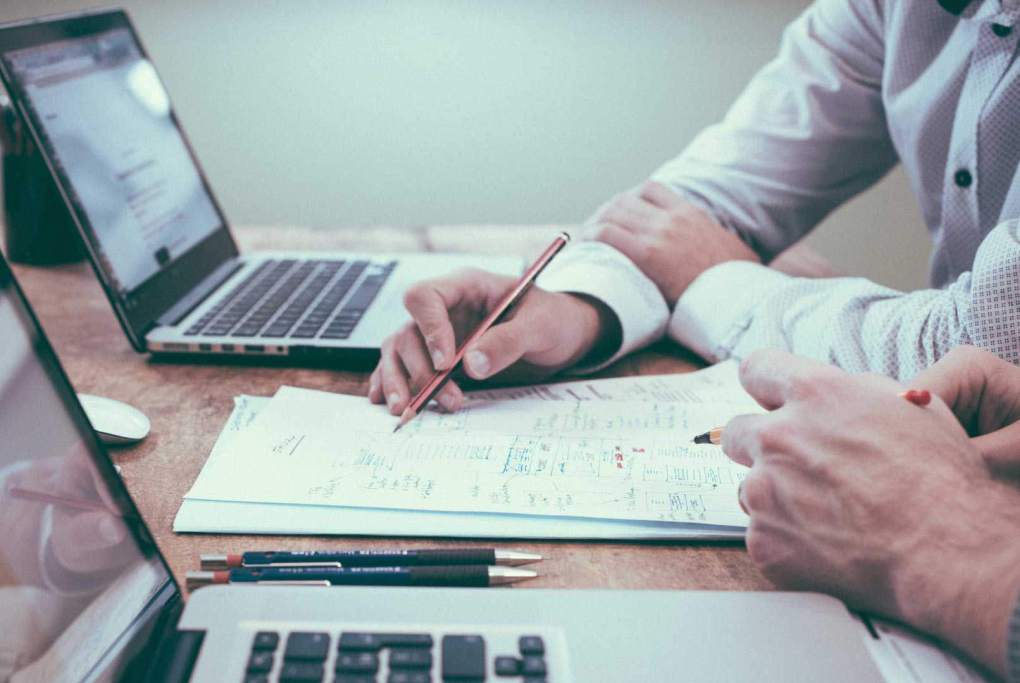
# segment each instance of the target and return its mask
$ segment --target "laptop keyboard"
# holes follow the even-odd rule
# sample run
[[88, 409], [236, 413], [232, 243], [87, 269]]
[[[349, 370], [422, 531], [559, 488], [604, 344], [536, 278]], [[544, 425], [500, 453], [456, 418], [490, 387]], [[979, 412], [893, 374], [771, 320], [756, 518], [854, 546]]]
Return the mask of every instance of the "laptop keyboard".
[[264, 261], [184, 332], [187, 336], [288, 338], [307, 339], [315, 338], [343, 340], [349, 337], [395, 268], [397, 262], [377, 263], [366, 261], [280, 259]]
[[502, 681], [508, 683], [569, 683], [564, 676], [554, 678], [554, 667], [550, 666], [547, 641], [557, 638], [501, 628], [486, 633], [372, 632], [342, 632], [336, 636], [326, 631], [293, 631], [285, 635], [278, 631], [264, 630], [254, 634], [242, 683], [428, 683]]

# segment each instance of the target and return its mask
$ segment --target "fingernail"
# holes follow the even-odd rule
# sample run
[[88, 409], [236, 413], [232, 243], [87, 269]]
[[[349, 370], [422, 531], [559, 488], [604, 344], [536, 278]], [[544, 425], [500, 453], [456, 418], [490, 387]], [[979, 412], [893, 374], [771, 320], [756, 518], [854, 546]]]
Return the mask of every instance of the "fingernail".
[[398, 393], [395, 392], [390, 394], [387, 398], [387, 402], [391, 407], [397, 405], [400, 401], [400, 397]]
[[453, 411], [456, 407], [456, 403], [453, 396], [447, 394], [443, 394], [439, 396], [438, 401], [443, 408], [448, 411]]
[[436, 369], [443, 369], [445, 362], [445, 356], [440, 350], [436, 349], [432, 349], [431, 353], [433, 364]]
[[485, 354], [479, 351], [471, 351], [466, 354], [466, 361], [472, 371], [477, 375], [481, 377], [487, 376], [490, 366], [489, 360]]

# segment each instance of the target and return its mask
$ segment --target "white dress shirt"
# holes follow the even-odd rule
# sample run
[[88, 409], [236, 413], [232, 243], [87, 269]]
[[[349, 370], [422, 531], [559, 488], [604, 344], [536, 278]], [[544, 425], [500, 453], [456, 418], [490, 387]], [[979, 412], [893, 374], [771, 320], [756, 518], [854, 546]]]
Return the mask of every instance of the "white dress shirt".
[[721, 123], [705, 129], [681, 155], [651, 176], [678, 191], [752, 246], [767, 261], [802, 237], [839, 204], [873, 184], [898, 162], [903, 164], [933, 240], [929, 289], [905, 294], [860, 278], [798, 279], [750, 262], [728, 262], [704, 272], [670, 309], [655, 287], [624, 255], [601, 243], [580, 243], [565, 251], [538, 282], [550, 290], [584, 293], [604, 301], [620, 320], [624, 342], [611, 360], [660, 338], [664, 332], [711, 361], [744, 356], [756, 348], [777, 347], [837, 364], [851, 371], [872, 370], [905, 380], [959, 344], [974, 344], [1020, 363], [1020, 189], [1020, 66], [1015, 58], [1020, 37], [1020, 7], [1007, 0], [975, 0], [955, 15], [933, 0], [818, 0], [786, 29], [778, 56], [755, 76]]

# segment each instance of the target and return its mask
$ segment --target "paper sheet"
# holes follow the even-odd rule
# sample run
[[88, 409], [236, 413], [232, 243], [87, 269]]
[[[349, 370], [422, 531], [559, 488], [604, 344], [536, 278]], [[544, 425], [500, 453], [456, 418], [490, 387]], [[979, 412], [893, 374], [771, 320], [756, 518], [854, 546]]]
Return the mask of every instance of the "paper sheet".
[[[182, 533], [336, 534], [343, 535], [448, 537], [477, 538], [676, 540], [683, 539], [716, 540], [742, 539], [744, 529], [706, 525], [502, 514], [394, 510], [317, 505], [288, 505], [210, 500], [191, 497], [184, 500], [174, 520], [174, 532]], [[211, 452], [206, 467], [214, 469], [222, 453], [232, 448], [235, 437], [254, 422], [260, 410], [270, 402], [269, 397], [235, 396], [235, 407]]]
[[361, 398], [283, 387], [251, 428], [241, 433], [235, 446], [206, 468], [188, 497], [214, 500], [585, 517], [743, 526], [747, 520], [736, 504], [736, 487], [745, 472], [712, 446], [686, 446], [693, 435], [740, 412], [733, 403], [697, 403], [694, 395], [687, 402], [621, 401], [475, 400], [455, 415], [428, 412], [393, 436], [394, 419], [383, 408], [369, 405]]

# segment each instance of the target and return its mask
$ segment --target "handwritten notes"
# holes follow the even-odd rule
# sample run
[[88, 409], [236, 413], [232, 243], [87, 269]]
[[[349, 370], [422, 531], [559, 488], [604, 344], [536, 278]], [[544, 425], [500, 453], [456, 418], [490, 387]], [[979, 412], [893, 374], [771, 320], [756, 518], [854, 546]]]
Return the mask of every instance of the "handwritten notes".
[[[517, 397], [510, 401], [492, 391], [473, 395], [466, 408], [454, 415], [429, 411], [394, 435], [395, 418], [363, 398], [285, 387], [264, 407], [251, 425], [237, 434], [230, 448], [218, 454], [216, 466], [204, 471], [188, 496], [206, 500], [585, 517], [625, 520], [647, 520], [742, 526], [747, 522], [736, 502], [736, 488], [746, 469], [729, 461], [716, 447], [689, 445], [694, 434], [754, 408], [745, 394], [735, 392], [729, 380], [699, 392], [691, 379], [680, 394], [668, 378], [633, 378], [645, 386], [624, 386], [624, 380], [603, 380], [618, 385], [604, 389], [598, 381], [587, 381], [589, 399], [577, 399], [572, 385], [547, 385], [543, 398]], [[651, 400], [609, 399], [613, 394], [642, 395]]]

